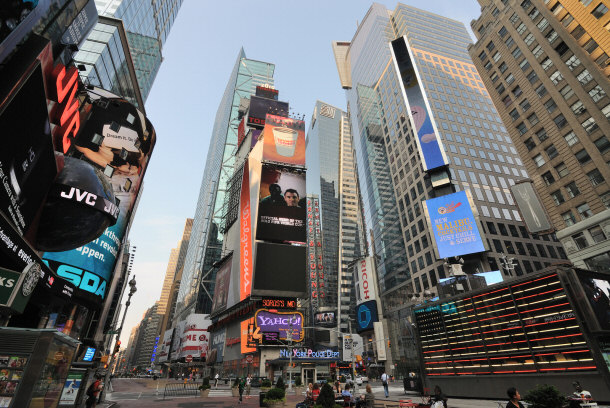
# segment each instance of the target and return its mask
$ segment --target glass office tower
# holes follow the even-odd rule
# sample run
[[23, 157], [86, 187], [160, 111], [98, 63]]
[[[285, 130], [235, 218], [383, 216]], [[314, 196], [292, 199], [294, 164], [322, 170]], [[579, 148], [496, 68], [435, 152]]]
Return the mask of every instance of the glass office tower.
[[248, 99], [255, 94], [256, 86], [273, 86], [274, 64], [248, 59], [242, 49], [239, 53], [217, 112], [211, 138], [193, 224], [190, 240], [179, 290], [174, 321], [184, 320], [189, 313], [210, 313], [212, 304], [213, 288], [215, 277], [214, 263], [221, 259], [222, 253], [223, 235], [220, 230], [223, 219], [223, 206], [228, 188], [227, 184], [234, 172], [235, 155], [238, 139], [238, 127], [241, 117], [239, 112], [241, 99]]
[[365, 255], [365, 251], [361, 204], [350, 122], [347, 113], [321, 101], [317, 101], [307, 135], [306, 165], [308, 170], [307, 179], [307, 195], [316, 195], [319, 200], [322, 235], [325, 297], [316, 302], [320, 310], [337, 310], [337, 321], [340, 329], [347, 330], [349, 317], [354, 317], [355, 294], [353, 276], [350, 265], [354, 261]]
[[[379, 281], [384, 311], [389, 322], [393, 357], [402, 371], [417, 367], [413, 333], [410, 321], [410, 306], [435, 290], [439, 280], [446, 277], [445, 260], [436, 258], [421, 201], [456, 191], [470, 190], [490, 251], [463, 257], [465, 271], [469, 273], [500, 270], [502, 256], [506, 254], [515, 259], [514, 271], [506, 268], [504, 274], [521, 274], [541, 269], [566, 256], [556, 240], [545, 235], [542, 240], [528, 233], [508, 188], [528, 175], [467, 52], [467, 46], [471, 41], [462, 23], [402, 4], [390, 11], [375, 3], [369, 10], [351, 42], [337, 42], [333, 44], [342, 87], [345, 89], [356, 145], [367, 227], [373, 231], [372, 249], [377, 258]], [[433, 187], [431, 178], [436, 174], [425, 170], [414, 134], [412, 112], [408, 112], [402, 85], [405, 81], [392, 54], [390, 42], [404, 36], [410, 49], [413, 65], [428, 110], [434, 121], [447, 164], [445, 170], [451, 181], [445, 191]]]

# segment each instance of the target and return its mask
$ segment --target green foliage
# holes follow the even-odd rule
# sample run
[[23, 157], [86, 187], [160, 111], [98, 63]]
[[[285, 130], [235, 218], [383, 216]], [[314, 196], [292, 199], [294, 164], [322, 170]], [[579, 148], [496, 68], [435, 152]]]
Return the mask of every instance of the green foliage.
[[565, 397], [560, 393], [558, 389], [551, 385], [544, 384], [542, 385], [538, 385], [527, 393], [523, 398], [523, 400], [529, 403], [531, 408], [554, 408], [563, 406], [566, 401]]
[[204, 390], [209, 389], [211, 388], [210, 384], [210, 380], [209, 377], [204, 377], [202, 381], [202, 383], [199, 387], [200, 390]]
[[266, 392], [266, 396], [264, 396], [268, 399], [272, 399], [279, 400], [284, 398], [285, 396], [285, 389], [283, 388], [275, 387]]
[[277, 381], [276, 383], [276, 387], [279, 388], [284, 389], [285, 387], [284, 381], [282, 377], [280, 376]]
[[335, 405], [335, 397], [334, 392], [331, 385], [327, 383], [323, 384], [318, 397], [316, 403], [320, 405], [324, 408], [333, 408]]
[[298, 386], [302, 386], [302, 382], [301, 377], [296, 377], [295, 380], [295, 386], [300, 387]]
[[261, 387], [271, 387], [271, 381], [267, 378], [266, 378], [261, 381]]
[[235, 377], [235, 379], [232, 386], [234, 387], [238, 387], [239, 385], [240, 380], [238, 376], [236, 379]]
[[284, 398], [278, 399], [264, 398], [263, 400], [263, 404], [266, 404], [264, 405], [269, 406], [277, 404], [279, 405], [281, 402], [282, 406], [285, 402], [287, 400]]

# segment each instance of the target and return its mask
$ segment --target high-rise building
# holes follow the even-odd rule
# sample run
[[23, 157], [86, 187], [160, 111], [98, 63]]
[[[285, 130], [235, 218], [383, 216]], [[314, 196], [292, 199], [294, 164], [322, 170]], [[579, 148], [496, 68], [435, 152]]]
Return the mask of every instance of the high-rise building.
[[191, 238], [187, 252], [178, 297], [174, 322], [185, 319], [190, 313], [210, 313], [212, 304], [213, 287], [215, 282], [215, 272], [212, 266], [222, 258], [223, 235], [220, 229], [223, 222], [223, 207], [228, 188], [227, 184], [234, 172], [235, 156], [238, 140], [238, 126], [244, 111], [240, 107], [241, 100], [246, 100], [256, 92], [256, 86], [273, 86], [274, 64], [248, 59], [242, 49], [239, 53], [217, 112], [211, 138], [193, 224]]
[[[425, 215], [423, 201], [463, 190], [470, 194], [474, 213], [480, 221], [486, 249], [461, 256], [464, 271], [471, 273], [500, 270], [504, 254], [514, 259], [514, 271], [504, 267], [505, 276], [513, 272], [518, 275], [541, 269], [566, 256], [554, 236], [542, 236], [542, 240], [528, 233], [508, 188], [528, 175], [518, 154], [466, 49], [471, 40], [462, 23], [402, 4], [392, 11], [373, 3], [351, 42], [335, 42], [333, 46], [342, 87], [345, 89], [356, 147], [367, 227], [372, 230], [371, 248], [377, 260], [378, 277], [384, 312], [388, 319], [392, 354], [399, 371], [417, 370], [417, 355], [412, 347], [414, 335], [410, 322], [412, 298], [420, 299], [435, 292], [439, 280], [447, 277], [446, 266], [456, 259], [439, 259], [436, 254], [434, 236]], [[429, 134], [419, 135], [424, 122], [429, 120]], [[439, 147], [434, 153], [427, 150], [431, 141]]]
[[139, 366], [143, 370], [145, 370], [152, 366], [155, 358], [154, 353], [160, 338], [158, 331], [162, 316], [158, 312], [158, 308], [159, 302], [155, 302], [155, 304], [146, 311], [138, 327], [136, 337], [134, 337], [134, 345], [131, 363], [135, 366]]
[[608, 2], [568, 1], [509, 0], [505, 1], [481, 1], [481, 16], [470, 24], [478, 39], [469, 51], [483, 79], [533, 182], [534, 187], [569, 258], [576, 266], [593, 270], [610, 271], [610, 145], [609, 136], [610, 100], [609, 62], [610, 44]]
[[355, 299], [353, 275], [350, 266], [352, 262], [365, 255], [365, 247], [360, 196], [350, 123], [347, 113], [322, 101], [317, 101], [307, 135], [306, 161], [308, 170], [307, 183], [307, 191], [311, 200], [318, 200], [321, 228], [323, 263], [313, 261], [318, 265], [323, 265], [323, 275], [310, 294], [312, 310], [336, 311], [337, 322], [340, 329], [347, 329], [349, 317], [355, 318], [354, 307]]
[[121, 95], [142, 109], [149, 93], [163, 58], [162, 49], [173, 23], [182, 4], [182, 0], [147, 0], [143, 1], [127, 0], [95, 0], [100, 19], [74, 58], [76, 63], [82, 65], [81, 76], [91, 84]]

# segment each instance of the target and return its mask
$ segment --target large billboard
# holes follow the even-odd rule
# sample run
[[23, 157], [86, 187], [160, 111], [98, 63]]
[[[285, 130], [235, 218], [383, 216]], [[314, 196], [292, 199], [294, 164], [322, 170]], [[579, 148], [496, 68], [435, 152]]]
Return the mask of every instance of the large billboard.
[[173, 342], [171, 343], [170, 360], [174, 361], [180, 358], [180, 352], [182, 345], [182, 334], [186, 325], [186, 320], [182, 320], [176, 324], [173, 330]]
[[486, 251], [485, 245], [470, 199], [465, 191], [459, 192], [423, 201], [429, 228], [432, 233], [439, 258], [446, 258]]
[[370, 330], [374, 328], [374, 323], [379, 321], [378, 317], [377, 300], [371, 300], [357, 305], [356, 310], [356, 330], [358, 333]]
[[[115, 202], [92, 200], [88, 189], [91, 184], [90, 179], [83, 179], [83, 172], [72, 170], [81, 167], [81, 163], [67, 163], [60, 175], [61, 184], [56, 183], [57, 191], [62, 199], [47, 203], [43, 210], [43, 217], [40, 227], [58, 234], [46, 234], [47, 240], [44, 245], [47, 251], [42, 257], [62, 277], [80, 288], [104, 299], [126, 229], [131, 219], [132, 213], [149, 160], [156, 141], [155, 131], [149, 120], [135, 106], [124, 99], [101, 89], [88, 90], [88, 97], [82, 108], [87, 118], [74, 140], [64, 140], [63, 148], [67, 150], [67, 156], [81, 160], [95, 169], [94, 173], [85, 173], [89, 178], [103, 173], [104, 178], [99, 180], [105, 193], [114, 195]], [[64, 213], [66, 199], [71, 206], [77, 203], [84, 207], [105, 205], [107, 213], [119, 216], [117, 222], [108, 228], [97, 239], [67, 251], [64, 245], [56, 245], [66, 241], [61, 234], [72, 234], [76, 230], [84, 233], [95, 227], [85, 219], [66, 228], [66, 221], [70, 214]], [[75, 243], [79, 236], [70, 235]], [[67, 177], [61, 178], [65, 172]]]
[[289, 110], [289, 103], [253, 95], [251, 96], [247, 120], [247, 125], [251, 127], [262, 128], [265, 124], [267, 114], [282, 116], [288, 116]]
[[258, 217], [256, 239], [270, 241], [305, 242], [306, 238], [305, 222], [306, 212], [305, 204], [306, 200], [305, 196], [306, 180], [305, 173], [297, 170], [265, 164], [262, 167], [260, 186]]
[[[308, 273], [310, 293], [310, 301], [314, 312], [325, 305], [326, 291], [324, 263], [324, 252], [320, 217], [319, 198], [316, 196], [307, 196], [307, 241]], [[335, 320], [333, 315], [333, 322]], [[316, 318], [316, 325], [318, 320]]]
[[222, 363], [224, 356], [224, 352], [226, 337], [226, 327], [223, 327], [219, 332], [215, 332], [211, 334], [210, 347], [210, 360], [212, 360], [216, 363]]
[[551, 230], [552, 226], [546, 213], [536, 193], [531, 180], [525, 180], [511, 186], [510, 190], [517, 205], [528, 230], [531, 233], [537, 233]]
[[227, 305], [228, 294], [230, 289], [230, 282], [232, 263], [232, 256], [225, 260], [216, 274], [213, 299], [212, 304], [212, 313], [225, 309]]
[[314, 322], [315, 326], [326, 327], [336, 327], [337, 323], [336, 318], [336, 311], [327, 311], [325, 312], [319, 312], [314, 314]]
[[208, 328], [211, 324], [208, 314], [192, 314], [187, 316], [182, 333], [179, 357], [182, 358], [189, 356], [196, 358], [204, 358], [207, 356], [209, 341], [209, 333]]
[[252, 294], [258, 296], [269, 296], [292, 297], [303, 298], [307, 296], [306, 255], [306, 248], [303, 246], [299, 246], [261, 242], [257, 242], [256, 247], [255, 270]]
[[240, 243], [240, 281], [240, 301], [245, 299], [250, 295], [252, 288], [253, 265], [252, 228], [252, 212], [250, 196], [250, 179], [249, 162], [247, 159], [243, 168], [243, 173], [240, 197], [239, 229], [240, 233], [239, 241]]
[[172, 338], [174, 329], [170, 329], [165, 331], [163, 337], [161, 345], [157, 354], [157, 361], [161, 363], [167, 361], [169, 357], [171, 350]]
[[401, 79], [399, 82], [412, 128], [415, 130], [417, 137], [415, 138], [420, 155], [422, 159], [422, 164], [425, 171], [447, 165], [447, 160], [439, 133], [426, 98], [424, 89], [419, 77], [407, 39], [403, 36], [391, 42], [390, 48], [397, 75]]
[[288, 312], [271, 311], [266, 309], [259, 309], [255, 315], [255, 325], [263, 336], [263, 342], [270, 343], [279, 341], [284, 341], [288, 339], [288, 333], [292, 333], [292, 342], [298, 342], [302, 341], [304, 336], [303, 323], [304, 321], [302, 313], [294, 311]]
[[356, 264], [356, 302], [357, 304], [371, 300], [376, 300], [377, 296], [376, 285], [374, 277], [375, 273], [374, 269], [375, 265], [373, 257], [368, 257], [363, 259], [358, 260]]
[[254, 318], [250, 318], [240, 322], [240, 348], [241, 354], [251, 353], [252, 352], [256, 352], [257, 348], [255, 347], [250, 347], [249, 344], [253, 344], [252, 336], [252, 332], [254, 327]]
[[606, 278], [599, 274], [580, 273], [579, 278], [580, 282], [583, 289], [586, 300], [590, 307], [593, 315], [595, 318], [590, 325], [594, 331], [596, 325], [598, 330], [602, 330], [603, 331], [610, 330], [610, 278]]
[[306, 146], [305, 137], [305, 123], [304, 121], [273, 115], [267, 115], [263, 132], [264, 141], [263, 160], [269, 162], [284, 164], [290, 166], [295, 166], [304, 167]]

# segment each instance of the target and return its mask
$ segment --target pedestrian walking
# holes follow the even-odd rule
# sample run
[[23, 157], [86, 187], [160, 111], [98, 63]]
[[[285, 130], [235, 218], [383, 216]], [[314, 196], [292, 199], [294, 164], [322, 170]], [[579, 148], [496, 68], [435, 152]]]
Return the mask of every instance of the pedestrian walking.
[[509, 402], [507, 403], [506, 408], [524, 408], [524, 406], [519, 402], [521, 398], [521, 397], [518, 391], [515, 387], [511, 387], [507, 389], [507, 394], [509, 398]]
[[214, 386], [216, 387], [214, 388], [217, 388], [218, 383], [219, 379], [219, 375], [217, 372], [214, 378], [215, 380]]
[[242, 399], [245, 386], [245, 381], [242, 377], [242, 379], [240, 379], [238, 384], [239, 396], [239, 404], [241, 404], [243, 400], [244, 399]]
[[251, 385], [251, 374], [248, 374], [247, 378], [246, 379], [246, 398], [248, 399], [252, 398], [250, 397]]
[[86, 406], [88, 408], [95, 408], [98, 397], [102, 388], [101, 376], [96, 373], [94, 381], [90, 385], [87, 390], [86, 395], [87, 395]]
[[386, 399], [387, 398], [389, 398], [389, 394], [388, 383], [389, 377], [385, 372], [381, 375], [381, 379], [383, 386]]

